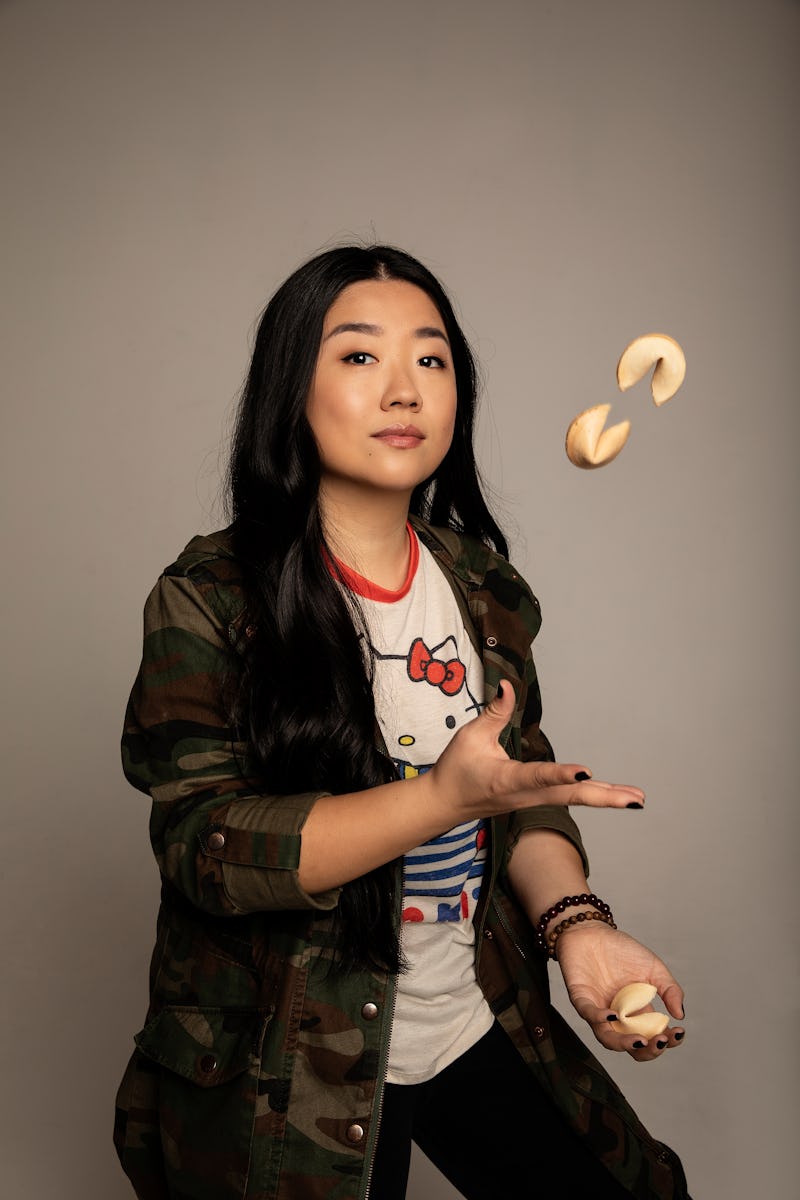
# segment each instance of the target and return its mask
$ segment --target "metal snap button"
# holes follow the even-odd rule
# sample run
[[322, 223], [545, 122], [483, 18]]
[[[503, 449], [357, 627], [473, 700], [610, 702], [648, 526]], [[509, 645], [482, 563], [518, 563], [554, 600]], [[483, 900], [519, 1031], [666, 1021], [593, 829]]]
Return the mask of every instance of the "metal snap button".
[[347, 1140], [352, 1144], [358, 1144], [364, 1137], [364, 1128], [360, 1124], [354, 1123], [348, 1127], [346, 1134]]
[[225, 846], [226, 840], [224, 834], [218, 831], [212, 833], [208, 838], [207, 844], [209, 849], [215, 851], [219, 851]]
[[206, 1054], [200, 1059], [199, 1066], [201, 1071], [205, 1074], [211, 1074], [217, 1069], [218, 1061], [216, 1057], [212, 1054]]
[[494, 648], [497, 644], [497, 638], [493, 636], [488, 636], [486, 639], [486, 643], [487, 647]]
[[379, 1010], [377, 1005], [372, 1002], [367, 1002], [362, 1006], [361, 1013], [362, 1017], [366, 1020], [374, 1020], [378, 1015]]

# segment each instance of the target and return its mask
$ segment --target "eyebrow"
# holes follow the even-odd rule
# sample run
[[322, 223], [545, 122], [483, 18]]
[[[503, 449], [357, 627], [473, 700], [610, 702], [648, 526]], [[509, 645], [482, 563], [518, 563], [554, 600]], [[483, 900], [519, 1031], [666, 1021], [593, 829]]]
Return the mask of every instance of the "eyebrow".
[[[324, 342], [336, 335], [347, 332], [352, 332], [376, 336], [380, 336], [386, 331], [381, 326], [367, 323], [355, 322], [338, 324], [323, 338]], [[433, 338], [439, 338], [449, 345], [448, 339], [442, 330], [433, 326], [423, 326], [413, 331], [413, 336], [420, 339]]]

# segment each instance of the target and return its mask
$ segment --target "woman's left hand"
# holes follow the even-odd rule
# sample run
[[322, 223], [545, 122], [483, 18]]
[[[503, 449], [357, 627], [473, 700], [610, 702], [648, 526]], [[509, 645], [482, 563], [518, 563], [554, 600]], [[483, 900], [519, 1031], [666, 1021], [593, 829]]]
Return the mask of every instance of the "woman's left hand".
[[572, 1003], [576, 1010], [591, 1026], [596, 1038], [608, 1049], [628, 1052], [636, 1061], [649, 1061], [659, 1057], [666, 1050], [680, 1044], [685, 1033], [682, 1025], [675, 1025], [649, 1041], [639, 1035], [618, 1033], [609, 1017], [614, 1015], [610, 1002], [622, 986], [635, 982], [645, 982], [654, 985], [669, 1014], [678, 1021], [683, 1020], [683, 991], [666, 966], [655, 954], [624, 932], [595, 921], [566, 931], [559, 937], [557, 948], [558, 961]]

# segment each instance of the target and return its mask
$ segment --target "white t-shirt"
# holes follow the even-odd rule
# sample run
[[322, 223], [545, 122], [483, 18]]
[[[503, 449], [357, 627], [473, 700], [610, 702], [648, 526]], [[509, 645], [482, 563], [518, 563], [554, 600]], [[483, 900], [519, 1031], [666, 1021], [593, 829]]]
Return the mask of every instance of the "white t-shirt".
[[[486, 855], [484, 822], [476, 820], [456, 827], [405, 854], [403, 866], [403, 920], [400, 943], [410, 968], [400, 976], [390, 1047], [387, 1080], [393, 1083], [416, 1083], [429, 1079], [471, 1047], [491, 1026], [494, 1018], [475, 977], [473, 916], [480, 889]], [[350, 589], [358, 594], [367, 625], [375, 671], [374, 689], [377, 716], [384, 739], [402, 779], [429, 771], [457, 729], [476, 717], [484, 705], [483, 665], [467, 632], [451, 588], [435, 560], [409, 527], [411, 550], [408, 576], [397, 593], [384, 590], [338, 564]]]

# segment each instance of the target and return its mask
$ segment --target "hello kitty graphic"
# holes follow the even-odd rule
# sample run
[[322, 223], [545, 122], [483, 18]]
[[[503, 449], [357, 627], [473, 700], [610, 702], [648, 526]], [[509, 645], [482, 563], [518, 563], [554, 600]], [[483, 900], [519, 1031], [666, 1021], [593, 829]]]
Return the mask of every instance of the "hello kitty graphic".
[[[406, 779], [428, 772], [457, 729], [476, 717], [484, 705], [470, 686], [470, 672], [454, 635], [430, 645], [419, 635], [410, 638], [405, 653], [386, 653], [370, 644], [375, 670], [376, 691], [380, 702], [382, 732], [400, 777]], [[437, 922], [470, 920], [480, 888], [486, 853], [486, 822], [477, 820], [460, 825], [405, 854], [403, 922]]]

